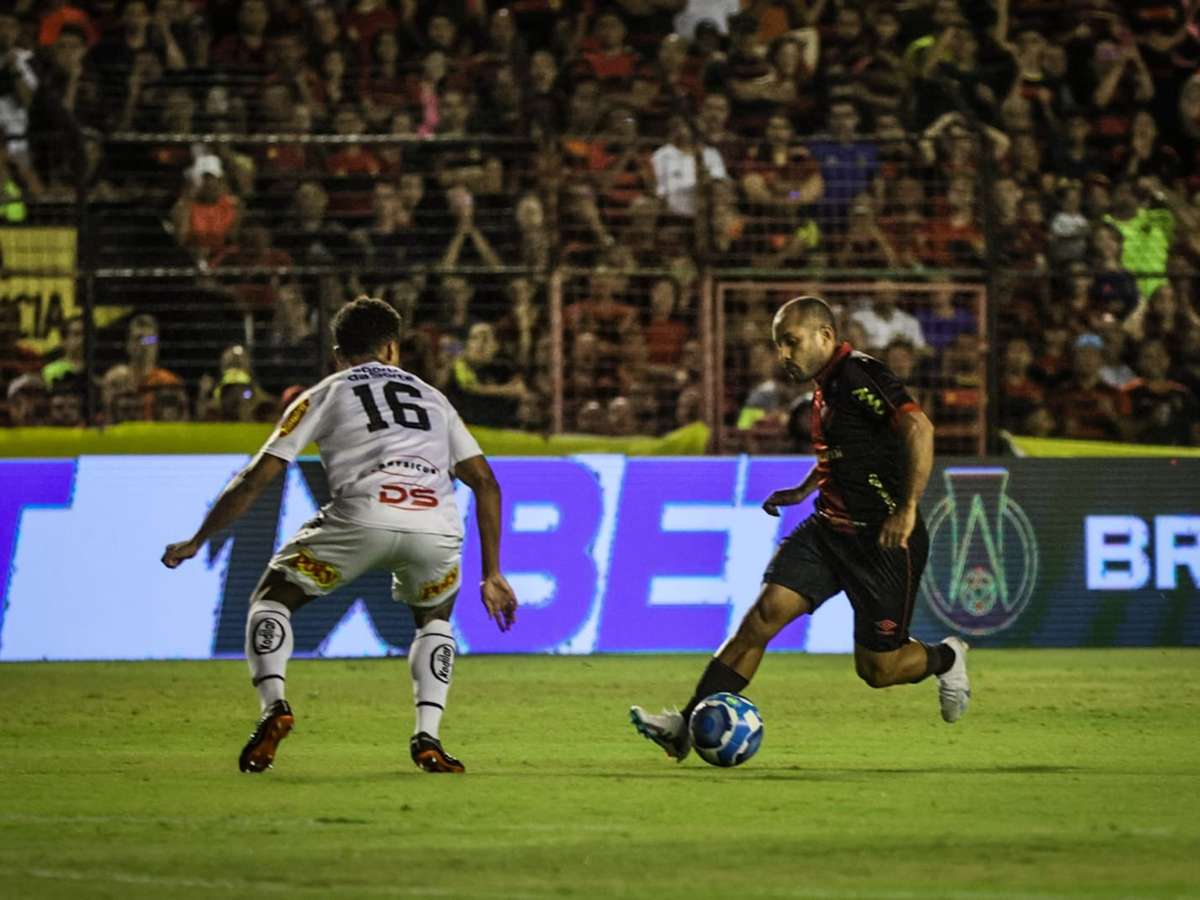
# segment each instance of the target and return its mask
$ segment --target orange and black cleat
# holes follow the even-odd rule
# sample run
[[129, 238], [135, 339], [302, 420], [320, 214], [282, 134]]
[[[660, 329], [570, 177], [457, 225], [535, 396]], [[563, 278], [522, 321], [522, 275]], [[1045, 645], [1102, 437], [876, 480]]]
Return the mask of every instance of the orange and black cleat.
[[410, 753], [415, 764], [426, 772], [437, 773], [465, 773], [465, 767], [461, 762], [444, 751], [439, 740], [422, 731], [410, 738]]
[[239, 757], [239, 768], [241, 772], [261, 773], [271, 767], [279, 744], [292, 730], [295, 722], [293, 713], [286, 701], [278, 699], [264, 712]]

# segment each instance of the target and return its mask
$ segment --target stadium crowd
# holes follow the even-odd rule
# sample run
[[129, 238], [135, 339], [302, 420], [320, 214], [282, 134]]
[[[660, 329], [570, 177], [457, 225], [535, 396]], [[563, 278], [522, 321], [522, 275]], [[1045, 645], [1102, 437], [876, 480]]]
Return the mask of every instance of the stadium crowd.
[[[66, 314], [49, 351], [30, 342], [15, 295], [0, 303], [0, 403], [9, 425], [82, 425], [89, 384], [99, 392], [94, 425], [134, 420], [267, 421], [329, 361], [319, 327], [338, 306], [362, 291], [385, 296], [410, 321], [406, 364], [447, 391], [471, 423], [545, 430], [554, 361], [547, 301], [554, 271], [564, 272], [562, 370], [568, 429], [609, 434], [659, 433], [701, 414], [700, 281], [709, 272], [820, 272], [825, 280], [885, 278], [893, 287], [839, 302], [844, 332], [920, 389], [936, 422], [982, 397], [982, 354], [996, 355], [999, 426], [1020, 434], [1200, 445], [1200, 333], [1195, 271], [1200, 257], [1200, 7], [1196, 0], [579, 0], [332, 0], [10, 0], [0, 7], [0, 209], [10, 232], [54, 220], [83, 193], [92, 264], [193, 268], [191, 278], [97, 281], [97, 305], [122, 311], [96, 333], [96, 371], [86, 372], [83, 319]], [[735, 291], [726, 310], [723, 401], [730, 423], [749, 437], [783, 427], [803, 446], [804, 387], [782, 383], [767, 338], [775, 291]], [[954, 285], [987, 285], [995, 332], [985, 346], [979, 306]], [[204, 143], [170, 139], [171, 134], [215, 136]]]

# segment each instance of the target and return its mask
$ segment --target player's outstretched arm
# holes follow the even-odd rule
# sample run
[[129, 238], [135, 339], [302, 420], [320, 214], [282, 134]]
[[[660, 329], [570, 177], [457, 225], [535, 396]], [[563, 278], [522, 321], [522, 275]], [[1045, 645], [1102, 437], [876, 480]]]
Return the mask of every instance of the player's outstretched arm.
[[501, 530], [501, 494], [499, 485], [489, 464], [482, 454], [459, 462], [454, 469], [454, 475], [468, 485], [475, 495], [476, 518], [480, 537], [482, 566], [481, 592], [483, 603], [501, 631], [507, 631], [515, 622], [517, 603], [515, 594], [500, 570], [499, 554]]
[[925, 413], [919, 410], [914, 410], [903, 415], [896, 426], [905, 444], [905, 495], [902, 505], [886, 518], [879, 534], [879, 542], [882, 547], [905, 548], [916, 523], [918, 504], [927, 484], [932, 470], [934, 453], [934, 426]]
[[176, 568], [185, 560], [193, 557], [208, 538], [236, 522], [253, 504], [265, 487], [285, 470], [288, 463], [284, 460], [267, 453], [260, 453], [252, 463], [236, 475], [225, 488], [205, 517], [200, 527], [192, 538], [168, 545], [162, 557], [163, 564], [170, 568]]
[[819, 478], [819, 472], [818, 467], [814, 465], [802, 483], [797, 486], [773, 491], [763, 503], [762, 508], [770, 515], [778, 517], [780, 507], [795, 505], [800, 503], [805, 499], [816, 489]]

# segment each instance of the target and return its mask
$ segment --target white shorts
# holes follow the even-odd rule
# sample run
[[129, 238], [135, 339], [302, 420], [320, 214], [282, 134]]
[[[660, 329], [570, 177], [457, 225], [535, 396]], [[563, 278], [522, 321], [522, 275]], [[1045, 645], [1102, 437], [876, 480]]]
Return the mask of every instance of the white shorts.
[[452, 597], [461, 587], [461, 536], [393, 531], [362, 525], [322, 512], [294, 535], [269, 562], [269, 568], [279, 572], [310, 595], [323, 596], [352, 581], [369, 570], [386, 569], [393, 574], [393, 599], [415, 607], [437, 607]]

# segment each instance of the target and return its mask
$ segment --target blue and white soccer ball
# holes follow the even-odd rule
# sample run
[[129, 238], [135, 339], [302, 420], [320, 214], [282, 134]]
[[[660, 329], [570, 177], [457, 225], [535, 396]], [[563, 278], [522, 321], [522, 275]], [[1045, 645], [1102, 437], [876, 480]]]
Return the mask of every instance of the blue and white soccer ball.
[[761, 744], [764, 729], [761, 715], [753, 702], [738, 694], [723, 692], [709, 696], [696, 706], [689, 721], [693, 747], [698, 755], [709, 764], [720, 767], [730, 767], [740, 765], [755, 755]]

